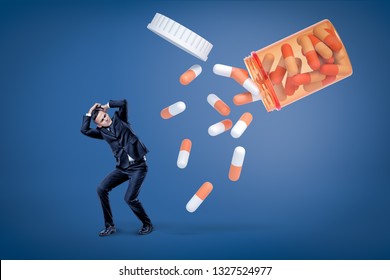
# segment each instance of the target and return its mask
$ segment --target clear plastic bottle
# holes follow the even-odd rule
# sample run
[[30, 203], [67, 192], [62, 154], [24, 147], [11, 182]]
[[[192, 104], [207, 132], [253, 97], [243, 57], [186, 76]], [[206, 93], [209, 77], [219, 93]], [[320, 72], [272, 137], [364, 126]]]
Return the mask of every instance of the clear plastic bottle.
[[279, 110], [284, 107], [321, 89], [352, 75], [352, 66], [345, 48], [335, 28], [329, 20], [323, 20], [258, 51], [252, 52], [250, 56], [246, 57], [244, 61], [252, 79], [259, 88], [263, 103], [267, 111]]

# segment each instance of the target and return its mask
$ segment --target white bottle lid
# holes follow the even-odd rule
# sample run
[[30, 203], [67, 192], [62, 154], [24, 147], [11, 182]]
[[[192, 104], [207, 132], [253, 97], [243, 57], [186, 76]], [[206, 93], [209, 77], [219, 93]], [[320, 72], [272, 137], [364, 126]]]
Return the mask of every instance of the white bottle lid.
[[165, 16], [161, 14], [156, 13], [151, 23], [148, 24], [147, 28], [152, 31], [156, 34], [180, 48], [190, 54], [204, 61], [208, 60], [208, 55], [212, 49], [213, 45], [206, 40], [189, 29]]

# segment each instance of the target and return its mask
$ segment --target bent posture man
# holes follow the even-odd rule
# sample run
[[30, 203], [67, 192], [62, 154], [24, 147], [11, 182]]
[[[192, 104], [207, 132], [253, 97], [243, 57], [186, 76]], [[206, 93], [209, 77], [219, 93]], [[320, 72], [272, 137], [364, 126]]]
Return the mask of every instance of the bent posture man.
[[[142, 235], [150, 233], [153, 229], [151, 221], [138, 198], [141, 186], [148, 170], [145, 154], [149, 151], [132, 130], [128, 122], [127, 111], [127, 101], [123, 100], [115, 101], [111, 100], [108, 104], [102, 105], [95, 103], [83, 118], [81, 132], [87, 136], [98, 139], [103, 139], [109, 144], [116, 159], [116, 169], [107, 175], [100, 184], [97, 189], [104, 215], [105, 227], [99, 234], [101, 236], [106, 236], [116, 232], [108, 195], [111, 190], [122, 183], [128, 180], [128, 188], [125, 195], [125, 200], [135, 214], [142, 223], [142, 227], [138, 233]], [[108, 108], [119, 108], [111, 119], [107, 113]], [[91, 119], [96, 123], [97, 129], [90, 128]]]

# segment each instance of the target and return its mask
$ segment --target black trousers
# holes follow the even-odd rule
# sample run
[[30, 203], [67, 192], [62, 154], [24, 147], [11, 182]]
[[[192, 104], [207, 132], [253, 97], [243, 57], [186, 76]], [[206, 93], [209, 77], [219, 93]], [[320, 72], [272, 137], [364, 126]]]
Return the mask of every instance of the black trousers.
[[97, 192], [100, 199], [104, 217], [105, 225], [106, 227], [114, 225], [113, 217], [109, 199], [109, 192], [116, 187], [128, 180], [128, 187], [124, 199], [134, 213], [143, 224], [151, 223], [150, 219], [146, 213], [141, 203], [138, 199], [139, 192], [148, 170], [147, 164], [144, 160], [139, 162], [135, 162], [126, 169], [116, 169], [107, 175], [102, 181], [97, 188]]

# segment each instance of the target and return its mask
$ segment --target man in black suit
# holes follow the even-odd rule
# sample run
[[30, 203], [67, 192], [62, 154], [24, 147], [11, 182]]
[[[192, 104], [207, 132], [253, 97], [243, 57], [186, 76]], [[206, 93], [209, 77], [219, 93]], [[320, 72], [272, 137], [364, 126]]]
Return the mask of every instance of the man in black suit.
[[[92, 106], [87, 114], [83, 116], [81, 131], [84, 135], [98, 139], [103, 139], [109, 144], [116, 159], [116, 169], [107, 175], [99, 185], [97, 190], [101, 203], [104, 215], [105, 227], [99, 234], [101, 236], [107, 236], [116, 232], [108, 195], [111, 190], [122, 183], [128, 181], [128, 188], [125, 194], [125, 200], [135, 214], [142, 223], [142, 227], [138, 233], [142, 235], [149, 234], [153, 229], [151, 221], [138, 198], [141, 186], [146, 175], [148, 169], [145, 156], [148, 151], [146, 147], [138, 138], [133, 131], [128, 121], [127, 110], [127, 100], [121, 100], [117, 101], [111, 100], [107, 104], [103, 105], [96, 103]], [[119, 108], [111, 119], [107, 113], [108, 108]], [[90, 128], [91, 118], [96, 123], [97, 129]]]

